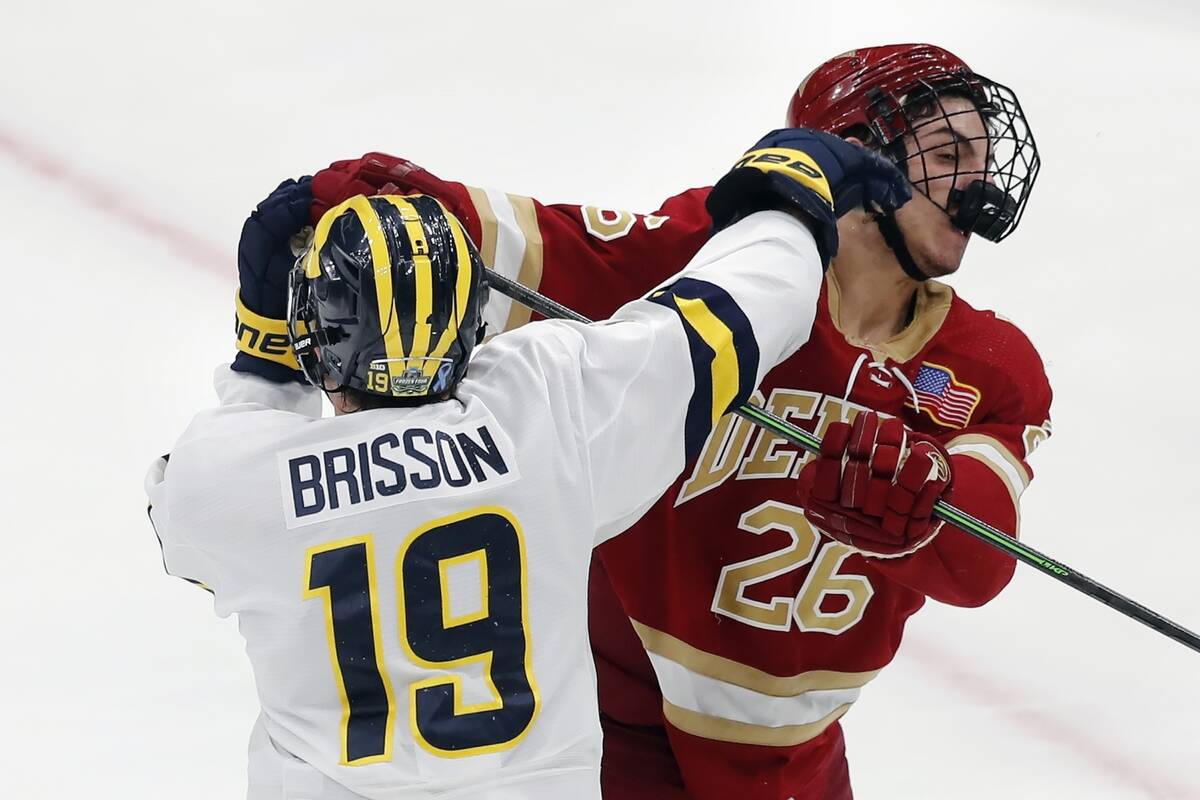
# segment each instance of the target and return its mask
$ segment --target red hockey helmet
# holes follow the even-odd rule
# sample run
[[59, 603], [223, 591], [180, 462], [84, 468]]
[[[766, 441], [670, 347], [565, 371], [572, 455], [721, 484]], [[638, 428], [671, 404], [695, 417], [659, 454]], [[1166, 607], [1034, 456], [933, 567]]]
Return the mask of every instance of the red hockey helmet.
[[[936, 176], [915, 140], [903, 138], [925, 121], [967, 113], [980, 115], [985, 123], [988, 156], [985, 171], [969, 173], [954, 168], [955, 185], [961, 185], [960, 176], [973, 178], [951, 193], [943, 208], [960, 228], [997, 242], [1016, 229], [1041, 163], [1027, 120], [1013, 91], [972, 71], [964, 61], [946, 50], [929, 44], [903, 44], [854, 49], [820, 65], [800, 83], [789, 104], [787, 126], [815, 128], [842, 135], [857, 134], [880, 148], [903, 167], [908, 160], [921, 158], [925, 177], [947, 177], [945, 170]], [[972, 100], [973, 109], [948, 112], [938, 98], [952, 95]], [[928, 195], [926, 180], [915, 185]]]

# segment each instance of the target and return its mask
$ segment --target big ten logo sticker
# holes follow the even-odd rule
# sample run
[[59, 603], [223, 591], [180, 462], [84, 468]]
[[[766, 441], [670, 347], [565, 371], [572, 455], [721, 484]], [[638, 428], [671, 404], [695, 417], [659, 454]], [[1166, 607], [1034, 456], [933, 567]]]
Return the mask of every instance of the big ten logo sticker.
[[[597, 208], [593, 206], [583, 206], [581, 210], [586, 230], [593, 236], [603, 241], [612, 241], [628, 235], [639, 218], [639, 216], [627, 211]], [[656, 230], [669, 220], [668, 216], [645, 215], [640, 218], [647, 230]]]

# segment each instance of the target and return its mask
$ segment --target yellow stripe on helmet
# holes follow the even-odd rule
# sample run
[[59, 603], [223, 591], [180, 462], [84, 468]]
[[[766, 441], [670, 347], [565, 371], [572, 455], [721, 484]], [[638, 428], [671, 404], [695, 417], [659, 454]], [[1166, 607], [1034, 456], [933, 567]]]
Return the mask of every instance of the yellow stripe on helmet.
[[686, 323], [697, 333], [714, 352], [711, 368], [711, 381], [712, 401], [711, 412], [713, 426], [722, 417], [737, 394], [739, 385], [739, 367], [737, 354], [733, 342], [733, 331], [712, 312], [703, 300], [673, 296], [674, 301]]
[[314, 279], [320, 276], [320, 251], [327, 240], [329, 232], [334, 222], [345, 212], [350, 209], [353, 197], [325, 211], [314, 230], [312, 242], [305, 256], [305, 278]]
[[408, 236], [414, 268], [414, 328], [412, 344], [406, 355], [411, 358], [424, 358], [428, 356], [432, 337], [432, 326], [430, 320], [433, 308], [433, 272], [429, 252], [429, 241], [419, 211], [408, 197], [390, 195], [381, 197], [397, 209]]
[[314, 230], [313, 244], [305, 265], [307, 277], [316, 277], [319, 273], [319, 253], [327, 241], [330, 229], [336, 220], [348, 210], [355, 213], [367, 237], [371, 254], [376, 293], [377, 313], [388, 359], [401, 359], [404, 355], [393, 289], [392, 268], [385, 235], [379, 218], [367, 197], [357, 194], [325, 212]]
[[460, 324], [460, 315], [466, 312], [474, 279], [474, 264], [471, 258], [471, 250], [461, 223], [448, 211], [442, 203], [434, 198], [446, 218], [454, 240], [457, 257], [457, 272], [455, 292], [455, 316], [441, 335], [431, 354], [432, 357], [441, 358], [457, 338]]
[[[365, 196], [360, 195], [350, 199], [351, 207], [357, 214], [367, 236], [371, 252], [375, 282], [377, 307], [386, 354], [389, 359], [399, 359], [404, 356], [399, 317], [396, 306], [393, 282], [393, 265], [389, 255], [386, 238], [378, 215]], [[389, 378], [392, 373], [389, 366]]]

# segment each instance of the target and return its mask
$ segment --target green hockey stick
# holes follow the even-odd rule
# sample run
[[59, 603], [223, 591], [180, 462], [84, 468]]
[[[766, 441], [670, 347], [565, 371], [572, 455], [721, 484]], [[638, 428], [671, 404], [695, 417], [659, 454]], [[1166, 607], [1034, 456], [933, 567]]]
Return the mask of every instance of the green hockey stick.
[[[1200, 653], [1200, 636], [1087, 576], [1068, 567], [950, 504], [938, 500], [934, 507], [933, 516], [948, 523], [1016, 559], [1103, 603], [1113, 609]], [[491, 270], [487, 270], [486, 278], [492, 288], [548, 318], [566, 319], [585, 323], [591, 321], [573, 310]], [[813, 454], [819, 453], [821, 441], [818, 437], [760, 408], [744, 403], [734, 413]]]

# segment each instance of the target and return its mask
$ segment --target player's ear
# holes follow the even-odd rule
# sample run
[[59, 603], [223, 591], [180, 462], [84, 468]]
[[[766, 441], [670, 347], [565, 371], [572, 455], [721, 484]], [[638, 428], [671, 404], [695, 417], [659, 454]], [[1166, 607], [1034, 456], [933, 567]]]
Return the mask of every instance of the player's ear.
[[855, 136], [848, 136], [850, 135], [842, 137], [844, 140], [862, 148], [867, 149], [867, 144], [861, 139]]
[[346, 391], [336, 391], [332, 380], [327, 378], [326, 381], [326, 395], [335, 412], [338, 416], [354, 412], [360, 410], [358, 406]]

